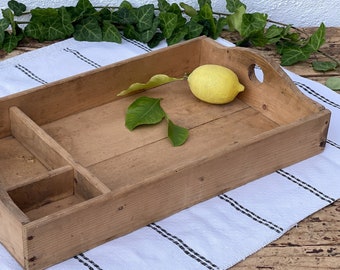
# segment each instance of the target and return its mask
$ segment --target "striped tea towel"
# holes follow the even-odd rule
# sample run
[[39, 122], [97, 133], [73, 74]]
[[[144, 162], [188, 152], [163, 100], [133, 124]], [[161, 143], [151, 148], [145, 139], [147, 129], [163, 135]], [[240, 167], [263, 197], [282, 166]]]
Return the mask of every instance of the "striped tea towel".
[[[160, 221], [148, 225], [127, 235], [106, 243], [49, 268], [51, 270], [64, 270], [68, 269], [79, 270], [89, 269], [106, 270], [182, 270], [227, 269], [281, 236], [300, 221], [306, 217], [340, 198], [340, 105], [340, 96], [320, 84], [287, 71], [288, 74], [303, 93], [332, 111], [332, 118], [326, 147], [323, 153], [278, 171], [189, 208]], [[73, 38], [0, 62], [0, 97], [44, 84], [151, 51], [146, 45], [132, 40], [124, 39], [122, 44], [102, 42], [77, 42]], [[17, 270], [22, 269], [1, 244], [0, 247], [0, 270]], [[227, 46], [233, 45], [219, 38], [219, 41]], [[155, 49], [167, 46], [163, 43]], [[257, 70], [259, 77], [261, 71]]]

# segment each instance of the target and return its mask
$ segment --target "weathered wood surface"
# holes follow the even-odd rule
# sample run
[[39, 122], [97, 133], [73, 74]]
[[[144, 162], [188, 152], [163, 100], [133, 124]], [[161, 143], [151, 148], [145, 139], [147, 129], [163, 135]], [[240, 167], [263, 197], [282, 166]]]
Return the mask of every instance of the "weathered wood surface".
[[[285, 269], [296, 270], [301, 269], [305, 270], [314, 269], [340, 269], [340, 199], [338, 201], [303, 220], [278, 240], [273, 242], [230, 269], [232, 270], [255, 269]], [[328, 59], [320, 54], [315, 54], [309, 61], [286, 68], [300, 75], [311, 79], [323, 83], [330, 77], [335, 76], [340, 76], [340, 71], [338, 70], [325, 73], [314, 71], [311, 66], [311, 62], [316, 59], [321, 61]], [[326, 35], [326, 41], [321, 50], [339, 60], [340, 60], [340, 28], [327, 28]], [[0, 50], [0, 61], [50, 44], [50, 42], [43, 43], [39, 43], [32, 41], [27, 41], [10, 54], [6, 54]], [[279, 63], [279, 57], [272, 48], [258, 49], [261, 53], [278, 61]], [[229, 40], [234, 41], [238, 38], [233, 34], [225, 33], [222, 35]], [[308, 34], [316, 29], [304, 29]]]
[[[340, 199], [338, 201], [327, 207], [308, 217], [297, 225], [278, 240], [270, 244], [238, 264], [231, 268], [232, 270], [255, 269], [271, 269], [276, 270], [287, 269], [291, 270], [330, 269], [340, 269]], [[319, 53], [312, 56], [310, 60], [285, 68], [302, 76], [319, 82], [323, 84], [328, 78], [333, 76], [340, 77], [340, 69], [329, 72], [318, 72], [314, 71], [311, 65], [313, 60], [324, 61], [329, 61], [326, 57]], [[326, 33], [326, 41], [321, 50], [340, 61], [340, 28], [327, 28]], [[260, 48], [259, 52], [280, 62], [279, 57], [272, 48]], [[225, 32], [224, 37], [229, 40], [234, 41], [238, 40], [236, 35]], [[303, 29], [308, 33], [312, 33], [316, 29]]]

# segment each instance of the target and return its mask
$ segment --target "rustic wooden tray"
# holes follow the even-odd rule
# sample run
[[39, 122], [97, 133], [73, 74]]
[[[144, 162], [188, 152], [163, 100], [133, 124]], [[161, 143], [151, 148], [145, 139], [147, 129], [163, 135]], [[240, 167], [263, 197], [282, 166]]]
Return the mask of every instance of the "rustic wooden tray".
[[[178, 211], [286, 166], [320, 153], [324, 149], [330, 118], [330, 112], [301, 93], [277, 64], [268, 61], [247, 49], [225, 47], [208, 38], [202, 37], [75, 76], [0, 99], [0, 241], [25, 269], [42, 269], [117, 237], [172, 214]], [[116, 94], [135, 82], [145, 82], [153, 75], [160, 73], [175, 77], [180, 77], [205, 63], [225, 65], [237, 73], [246, 90], [232, 103], [224, 105], [212, 105], [199, 101], [191, 94], [186, 81], [177, 81], [131, 96], [118, 98]], [[174, 122], [190, 129], [190, 138], [183, 146], [173, 147], [166, 137], [166, 131], [163, 125], [140, 127], [131, 133], [124, 125], [125, 112], [129, 104], [140, 95], [163, 98], [161, 105]], [[263, 83], [255, 76], [254, 68], [261, 68], [264, 74]]]

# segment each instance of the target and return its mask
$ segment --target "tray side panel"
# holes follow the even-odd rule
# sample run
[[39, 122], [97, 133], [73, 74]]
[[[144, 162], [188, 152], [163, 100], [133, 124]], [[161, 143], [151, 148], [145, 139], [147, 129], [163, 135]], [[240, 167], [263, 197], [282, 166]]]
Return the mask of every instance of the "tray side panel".
[[284, 127], [269, 132], [250, 141], [237, 143], [228, 149], [210, 158], [189, 164], [185, 168], [170, 172], [145, 181], [133, 187], [123, 188], [101, 196], [62, 214], [50, 216], [25, 225], [28, 237], [27, 245], [28, 249], [26, 267], [31, 270], [44, 268], [61, 261], [100, 244], [110, 239], [123, 235], [148, 224], [166, 217], [188, 207], [226, 191], [244, 184], [252, 180], [303, 159], [319, 153], [323, 148], [329, 120], [329, 114], [325, 111], [320, 114]]
[[153, 75], [160, 73], [175, 77], [181, 77], [199, 63], [201, 43], [202, 38], [192, 40], [176, 45], [126, 60], [75, 76], [16, 94], [0, 99], [0, 138], [10, 135], [9, 108], [13, 106], [19, 107], [23, 111], [39, 125], [45, 124], [60, 118], [118, 99], [117, 94], [124, 89], [133, 83], [138, 82], [146, 82]]
[[[203, 40], [206, 46], [202, 46], [202, 54], [201, 64], [211, 63], [223, 65], [233, 70], [238, 76], [242, 84], [245, 84], [245, 91], [237, 95], [240, 99], [260, 112], [279, 124], [287, 124], [307, 116], [325, 109], [324, 107], [304, 95], [296, 86], [289, 77], [277, 63], [262, 56], [254, 52], [250, 49], [237, 47], [231, 48], [227, 48], [209, 39]], [[255, 68], [261, 69], [264, 75], [262, 82], [255, 76]]]
[[0, 241], [5, 247], [20, 264], [24, 266], [24, 243], [23, 245], [24, 234], [22, 229], [24, 224], [29, 222], [28, 218], [14, 203], [6, 191], [0, 188], [0, 221], [1, 225], [0, 236]]

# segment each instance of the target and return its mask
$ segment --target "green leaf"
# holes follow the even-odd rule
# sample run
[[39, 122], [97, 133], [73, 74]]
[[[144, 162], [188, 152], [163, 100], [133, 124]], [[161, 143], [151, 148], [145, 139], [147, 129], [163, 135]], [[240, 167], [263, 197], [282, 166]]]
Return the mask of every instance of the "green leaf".
[[333, 62], [325, 61], [313, 61], [312, 64], [314, 70], [316, 71], [320, 71], [325, 72], [333, 70], [338, 66], [337, 63]]
[[161, 107], [160, 104], [161, 99], [147, 97], [143, 96], [145, 97], [140, 97], [135, 100], [128, 108], [126, 115], [125, 122], [126, 127], [130, 130], [132, 130], [138, 126], [146, 124], [155, 124], [161, 122], [165, 116], [165, 113]]
[[135, 83], [131, 84], [128, 88], [120, 92], [117, 96], [122, 96], [133, 93], [138, 91], [150, 89], [167, 83], [178, 80], [182, 80], [184, 78], [179, 78], [169, 77], [168, 75], [162, 74], [156, 74], [150, 78], [148, 82], [144, 83]]
[[311, 35], [307, 44], [306, 45], [310, 50], [311, 53], [316, 51], [324, 44], [325, 40], [325, 25], [322, 23], [316, 32], [315, 32]]
[[216, 32], [214, 36], [211, 38], [216, 39], [220, 36], [220, 35], [223, 30], [223, 29], [228, 23], [228, 19], [225, 17], [222, 17], [218, 18], [216, 26]]
[[137, 28], [139, 32], [142, 32], [150, 29], [151, 28], [152, 28], [154, 16], [154, 5], [152, 4], [146, 4], [136, 9], [135, 15], [137, 19]]
[[25, 5], [14, 0], [10, 0], [8, 3], [8, 7], [13, 11], [15, 16], [21, 16], [26, 10], [26, 5]]
[[162, 31], [165, 38], [170, 38], [177, 25], [177, 15], [173, 13], [167, 12], [161, 12], [159, 15], [160, 23], [160, 27]]
[[159, 25], [159, 18], [157, 17], [155, 17], [153, 21], [153, 23], [151, 28], [143, 32], [139, 33], [138, 37], [140, 38], [138, 40], [144, 43], [148, 43], [153, 37], [156, 33]]
[[58, 13], [58, 9], [54, 8], [38, 8], [40, 7], [33, 9], [32, 8], [31, 13], [32, 16], [30, 22], [33, 23], [39, 23], [43, 25], [47, 25], [54, 20], [59, 17]]
[[61, 38], [66, 38], [72, 35], [74, 31], [74, 28], [72, 23], [71, 16], [67, 11], [65, 7], [62, 7], [58, 9], [58, 15], [60, 20], [61, 26], [60, 28], [62, 33], [64, 34], [64, 37], [58, 37]]
[[263, 32], [265, 27], [267, 23], [267, 14], [260, 13], [256, 13], [248, 14], [247, 13], [243, 15], [242, 20], [241, 26], [240, 33], [242, 37], [248, 37], [261, 31]]
[[31, 11], [32, 13], [32, 19], [25, 28], [25, 32], [27, 36], [32, 37], [40, 41], [51, 40], [64, 39], [71, 36], [73, 34], [74, 30], [72, 23], [70, 14], [67, 11], [65, 7], [60, 7], [62, 8], [54, 9], [50, 8], [44, 9], [37, 8]]
[[46, 33], [44, 25], [40, 24], [42, 23], [37, 23], [33, 21], [31, 21], [25, 28], [25, 34], [29, 37], [39, 40], [39, 42], [42, 42], [46, 40]]
[[125, 1], [122, 1], [119, 7], [120, 8], [132, 9], [130, 10], [134, 9], [133, 8], [132, 4], [128, 1], [124, 0]]
[[152, 38], [147, 44], [150, 48], [153, 48], [159, 45], [160, 42], [164, 39], [164, 35], [160, 32], [156, 32], [154, 36]]
[[267, 44], [274, 44], [280, 40], [285, 32], [285, 28], [274, 25], [271, 25], [265, 32], [264, 36], [267, 40]]
[[122, 38], [120, 33], [116, 27], [115, 26], [115, 25], [110, 22], [105, 20], [104, 22], [103, 20], [103, 26], [102, 33], [103, 31], [103, 36], [102, 40], [104, 41], [120, 43], [122, 42]]
[[119, 24], [127, 25], [131, 25], [137, 23], [137, 18], [135, 15], [135, 9], [132, 9], [124, 7], [120, 7], [117, 11], [113, 13], [114, 21], [118, 23]]
[[326, 86], [333, 90], [338, 91], [340, 90], [340, 78], [338, 77], [331, 77], [328, 79], [327, 80], [325, 84]]
[[0, 20], [0, 47], [1, 49], [5, 36], [5, 31], [9, 26], [9, 21], [7, 19], [3, 18], [1, 19]]
[[286, 66], [292, 65], [298, 62], [307, 60], [309, 58], [310, 54], [310, 52], [303, 49], [304, 48], [298, 47], [294, 47], [290, 48], [288, 47], [282, 49], [281, 64], [281, 65]]
[[244, 4], [239, 0], [227, 0], [226, 3], [226, 7], [229, 12], [233, 13], [237, 12], [237, 9], [238, 11], [241, 6], [242, 8], [242, 9], [246, 10], [246, 5]]
[[188, 29], [187, 27], [183, 27], [179, 29], [171, 36], [171, 37], [166, 40], [168, 45], [170, 46], [171, 45], [176, 44], [183, 40], [188, 33]]
[[217, 30], [216, 25], [216, 21], [214, 17], [213, 18], [213, 13], [211, 5], [207, 3], [205, 3], [200, 9], [198, 13], [198, 15], [204, 22], [203, 24], [205, 28], [207, 36], [212, 37], [214, 37], [216, 34]]
[[5, 32], [5, 35], [2, 46], [3, 50], [4, 50], [8, 53], [12, 52], [18, 45], [19, 41], [22, 40], [23, 36], [22, 34], [17, 35], [11, 34], [10, 34], [7, 32]]
[[170, 4], [165, 0], [158, 0], [158, 8], [161, 12], [168, 11], [170, 7]]
[[133, 25], [129, 24], [125, 26], [123, 30], [124, 36], [129, 39], [133, 39], [137, 40], [141, 39], [140, 38], [139, 34], [140, 35], [135, 29]]
[[169, 119], [168, 120], [168, 136], [174, 146], [179, 146], [185, 143], [188, 138], [189, 134], [189, 130], [183, 127], [176, 125]]
[[228, 23], [228, 24], [230, 31], [232, 31], [237, 30], [240, 34], [241, 29], [243, 14], [245, 14], [246, 10], [244, 6], [240, 6], [235, 12], [227, 17]]
[[10, 23], [11, 27], [11, 28], [13, 35], [16, 35], [16, 23], [14, 19], [14, 15], [11, 10], [12, 9], [6, 8], [8, 9], [3, 9], [2, 12], [3, 18], [4, 18]]
[[197, 10], [191, 6], [183, 2], [180, 2], [180, 5], [183, 9], [185, 14], [189, 16], [189, 17], [193, 17], [197, 15]]
[[188, 33], [187, 34], [185, 37], [185, 39], [189, 40], [190, 39], [200, 36], [203, 30], [203, 26], [201, 24], [194, 22], [196, 21], [190, 20], [187, 24]]
[[102, 41], [102, 31], [100, 26], [98, 22], [95, 18], [89, 17], [87, 17], [79, 22], [75, 27], [74, 38], [79, 41]]
[[81, 12], [81, 13], [83, 16], [86, 15], [88, 16], [97, 13], [96, 9], [93, 7], [92, 3], [88, 0], [79, 0], [77, 4], [76, 5], [76, 9]]

